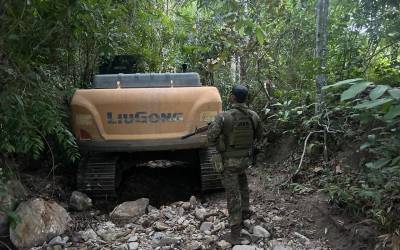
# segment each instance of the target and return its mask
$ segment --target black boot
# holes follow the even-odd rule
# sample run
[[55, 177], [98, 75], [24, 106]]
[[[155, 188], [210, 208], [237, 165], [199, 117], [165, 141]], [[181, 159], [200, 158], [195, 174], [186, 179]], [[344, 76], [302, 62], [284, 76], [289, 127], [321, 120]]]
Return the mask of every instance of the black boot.
[[231, 229], [231, 240], [229, 241], [232, 245], [236, 245], [241, 244], [241, 239], [242, 241], [241, 236], [241, 225], [235, 225], [237, 226], [232, 226]]
[[222, 239], [232, 244], [233, 245], [237, 245], [241, 244], [241, 226], [239, 225], [235, 225], [237, 226], [231, 226], [231, 232], [227, 233], [226, 234], [222, 236]]

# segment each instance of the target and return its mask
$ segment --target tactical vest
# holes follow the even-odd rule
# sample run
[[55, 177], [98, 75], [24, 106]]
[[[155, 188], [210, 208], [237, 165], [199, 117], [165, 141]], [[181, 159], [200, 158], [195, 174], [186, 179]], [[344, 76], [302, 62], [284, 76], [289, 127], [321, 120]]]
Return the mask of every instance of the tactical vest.
[[223, 130], [225, 149], [223, 153], [224, 157], [249, 157], [249, 152], [254, 140], [255, 134], [255, 123], [254, 118], [251, 113], [244, 109], [233, 108], [235, 109], [230, 110], [224, 114], [224, 123]]

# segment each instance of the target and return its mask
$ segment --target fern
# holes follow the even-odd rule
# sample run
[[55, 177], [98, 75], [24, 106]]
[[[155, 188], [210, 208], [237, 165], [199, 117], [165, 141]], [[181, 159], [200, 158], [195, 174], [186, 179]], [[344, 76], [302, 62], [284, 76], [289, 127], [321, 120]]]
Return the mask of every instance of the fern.
[[[0, 148], [1, 152], [6, 153], [13, 153], [31, 155], [36, 159], [46, 150], [52, 146], [45, 141], [51, 141], [52, 143], [62, 147], [62, 152], [65, 152], [65, 158], [75, 161], [79, 158], [77, 145], [73, 136], [64, 122], [67, 115], [65, 114], [63, 104], [63, 97], [62, 93], [52, 86], [62, 79], [49, 78], [40, 85], [34, 82], [31, 84], [35, 87], [26, 91], [20, 91], [16, 89], [11, 89], [4, 91], [0, 94], [0, 125], [1, 129]], [[57, 72], [52, 73], [57, 75]]]

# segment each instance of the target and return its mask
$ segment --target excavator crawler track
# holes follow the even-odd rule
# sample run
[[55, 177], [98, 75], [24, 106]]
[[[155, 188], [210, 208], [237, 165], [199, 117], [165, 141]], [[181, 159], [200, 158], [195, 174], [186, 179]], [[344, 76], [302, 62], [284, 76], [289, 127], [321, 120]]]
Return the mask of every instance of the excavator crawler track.
[[77, 179], [77, 189], [82, 192], [93, 198], [102, 199], [115, 198], [117, 194], [116, 189], [118, 186], [118, 180], [117, 169], [118, 157], [114, 155], [104, 154], [92, 154], [81, 160], [78, 170]]
[[207, 148], [209, 149], [200, 150], [199, 153], [200, 162], [201, 176], [201, 184], [202, 192], [215, 190], [219, 190], [223, 189], [222, 183], [221, 180], [221, 174], [215, 171], [212, 165], [211, 158], [213, 154], [217, 153], [216, 149], [214, 148]]

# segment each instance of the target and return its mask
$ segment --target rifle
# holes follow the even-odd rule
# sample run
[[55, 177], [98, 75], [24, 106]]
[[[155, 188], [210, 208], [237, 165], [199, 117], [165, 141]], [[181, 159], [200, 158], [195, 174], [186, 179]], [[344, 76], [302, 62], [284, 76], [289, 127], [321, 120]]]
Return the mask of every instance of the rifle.
[[210, 123], [209, 123], [206, 125], [195, 129], [195, 131], [187, 134], [181, 137], [181, 139], [187, 139], [187, 138], [203, 132], [207, 131]]

